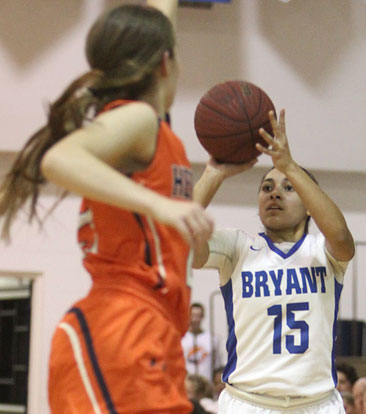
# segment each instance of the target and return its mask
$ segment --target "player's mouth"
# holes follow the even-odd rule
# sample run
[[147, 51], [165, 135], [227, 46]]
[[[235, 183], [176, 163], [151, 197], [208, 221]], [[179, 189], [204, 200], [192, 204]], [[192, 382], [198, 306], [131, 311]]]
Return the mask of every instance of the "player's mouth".
[[284, 209], [277, 204], [273, 203], [271, 204], [269, 204], [266, 209], [268, 211], [281, 211]]

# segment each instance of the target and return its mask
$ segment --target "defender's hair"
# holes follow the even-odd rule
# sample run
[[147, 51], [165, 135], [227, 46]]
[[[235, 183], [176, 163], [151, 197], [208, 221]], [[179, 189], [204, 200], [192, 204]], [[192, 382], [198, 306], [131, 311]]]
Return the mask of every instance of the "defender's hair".
[[84, 121], [99, 112], [107, 103], [116, 99], [136, 99], [153, 85], [155, 70], [161, 61], [166, 50], [172, 58], [175, 42], [174, 31], [170, 21], [165, 15], [155, 8], [130, 5], [124, 5], [108, 11], [99, 17], [89, 31], [86, 43], [86, 54], [91, 70], [71, 83], [57, 100], [49, 106], [47, 124], [34, 134], [26, 143], [0, 186], [0, 215], [4, 220], [1, 237], [9, 239], [10, 228], [18, 211], [30, 200], [30, 206], [28, 214], [29, 222], [36, 218], [39, 223], [41, 222], [37, 214], [37, 203], [41, 187], [46, 181], [41, 172], [41, 161], [46, 151], [54, 144], [68, 134], [81, 127]]

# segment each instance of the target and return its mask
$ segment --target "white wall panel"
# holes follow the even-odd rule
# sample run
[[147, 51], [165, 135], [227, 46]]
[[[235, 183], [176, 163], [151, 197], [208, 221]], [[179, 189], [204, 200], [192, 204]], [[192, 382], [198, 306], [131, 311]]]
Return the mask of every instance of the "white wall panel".
[[[174, 126], [185, 142], [192, 161], [201, 162], [207, 158], [195, 137], [193, 126], [194, 109], [203, 93], [214, 84], [230, 79], [247, 79], [261, 86], [270, 94], [278, 109], [286, 107], [288, 115], [288, 131], [294, 155], [298, 161], [312, 168], [329, 170], [366, 171], [364, 159], [366, 130], [364, 120], [366, 101], [364, 78], [366, 71], [366, 3], [362, 0], [295, 0], [285, 4], [277, 0], [233, 0], [232, 4], [218, 4], [208, 10], [179, 8], [178, 44], [182, 63], [182, 76], [175, 105], [172, 110]], [[2, 87], [0, 106], [2, 133], [0, 149], [6, 151], [18, 150], [30, 134], [40, 127], [45, 120], [46, 104], [55, 98], [72, 79], [87, 69], [83, 52], [85, 35], [90, 24], [104, 7], [118, 4], [124, 1], [80, 0], [65, 0], [61, 3], [38, 0], [2, 0], [0, 7], [0, 72]], [[262, 157], [261, 164], [269, 166], [269, 160]]]

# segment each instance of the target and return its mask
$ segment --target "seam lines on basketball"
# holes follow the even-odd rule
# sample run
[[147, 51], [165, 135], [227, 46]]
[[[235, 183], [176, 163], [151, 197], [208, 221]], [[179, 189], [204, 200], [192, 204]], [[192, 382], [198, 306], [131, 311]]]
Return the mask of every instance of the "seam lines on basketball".
[[214, 112], [223, 117], [224, 117], [229, 120], [234, 122], [241, 123], [245, 123], [245, 121], [235, 119], [215, 109], [209, 105], [206, 104], [201, 102], [200, 105], [204, 106]]
[[208, 139], [222, 138], [231, 137], [239, 136], [250, 131], [241, 131], [240, 133], [224, 134], [206, 135], [199, 133], [201, 134], [199, 134], [201, 138]]
[[[260, 113], [260, 111], [262, 104], [262, 92], [259, 97], [260, 98], [258, 108], [258, 110], [254, 118], [253, 118], [254, 120], [256, 116], [257, 117], [258, 113]], [[254, 141], [253, 146], [253, 150], [255, 153], [256, 148], [256, 144]], [[253, 156], [255, 155], [254, 153]]]
[[[221, 134], [215, 133], [215, 135], [208, 135], [204, 134], [199, 131], [198, 131], [201, 138], [206, 139], [213, 139], [220, 138], [233, 137], [241, 135], [248, 132], [251, 132], [251, 126], [249, 123], [249, 127], [247, 132], [247, 130], [243, 130], [239, 133], [231, 133], [233, 134], [223, 133]], [[200, 106], [201, 105], [205, 107], [230, 121], [239, 123], [240, 124], [244, 124], [248, 126], [248, 122], [247, 122], [243, 120], [239, 120], [232, 118], [229, 116], [217, 110], [211, 106], [206, 103], [200, 102]]]
[[247, 111], [241, 95], [236, 93], [238, 92], [234, 89], [230, 83], [229, 86], [233, 92], [237, 97], [240, 101], [242, 105], [242, 109], [243, 109], [246, 115], [247, 119], [247, 124], [249, 125], [249, 129], [252, 142], [252, 155], [250, 156], [253, 156], [255, 151], [255, 141], [253, 131], [252, 124]]

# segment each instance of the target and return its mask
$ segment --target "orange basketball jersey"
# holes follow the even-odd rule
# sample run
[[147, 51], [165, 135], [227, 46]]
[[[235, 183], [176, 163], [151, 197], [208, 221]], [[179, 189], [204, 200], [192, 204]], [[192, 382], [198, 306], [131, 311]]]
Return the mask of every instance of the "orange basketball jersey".
[[[188, 314], [190, 295], [190, 248], [175, 229], [156, 222], [148, 217], [102, 203], [84, 199], [81, 206], [78, 239], [85, 256], [84, 265], [91, 275], [95, 285], [106, 285], [115, 287], [145, 300], [161, 310], [174, 324], [183, 335], [188, 327]], [[184, 200], [192, 198], [192, 172], [182, 143], [172, 131], [166, 121], [160, 121], [156, 151], [153, 160], [146, 170], [132, 174], [130, 178], [144, 186], [167, 197]], [[112, 110], [116, 107], [128, 103], [125, 101], [115, 101], [106, 106], [105, 110]]]

